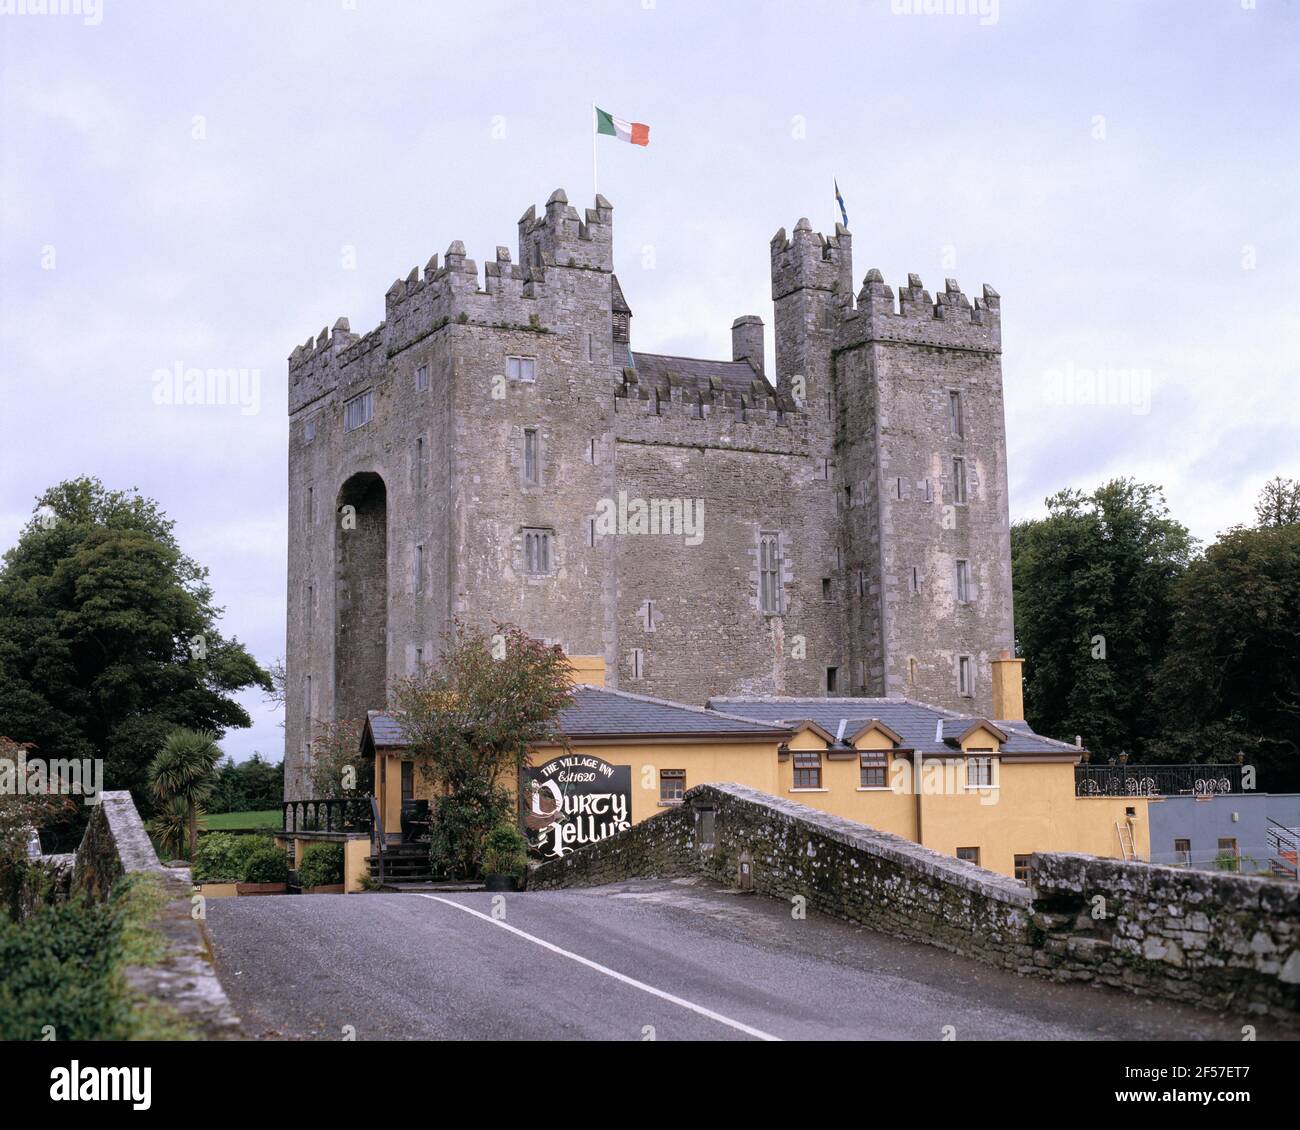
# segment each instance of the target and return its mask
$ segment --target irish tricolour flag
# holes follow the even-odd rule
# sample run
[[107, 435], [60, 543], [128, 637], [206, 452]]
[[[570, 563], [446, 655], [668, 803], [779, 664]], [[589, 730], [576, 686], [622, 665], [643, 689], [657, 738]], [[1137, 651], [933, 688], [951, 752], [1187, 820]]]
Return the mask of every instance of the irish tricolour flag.
[[641, 146], [649, 146], [649, 126], [645, 124], [625, 121], [599, 108], [595, 108], [596, 126], [597, 133], [613, 136], [622, 141]]

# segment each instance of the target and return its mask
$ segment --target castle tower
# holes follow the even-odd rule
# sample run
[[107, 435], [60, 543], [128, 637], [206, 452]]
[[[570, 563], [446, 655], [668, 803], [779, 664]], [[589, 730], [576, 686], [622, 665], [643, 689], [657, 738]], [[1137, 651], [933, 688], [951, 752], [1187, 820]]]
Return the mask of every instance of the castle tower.
[[849, 626], [849, 636], [869, 667], [872, 692], [905, 696], [954, 709], [988, 713], [992, 708], [992, 662], [1013, 640], [1006, 450], [1001, 374], [1000, 299], [990, 286], [973, 305], [952, 278], [934, 299], [914, 274], [897, 297], [874, 268], [867, 275], [855, 307], [844, 308], [835, 354], [836, 386], [842, 398], [835, 444], [851, 503], [845, 532], [850, 568], [860, 571], [862, 595]]

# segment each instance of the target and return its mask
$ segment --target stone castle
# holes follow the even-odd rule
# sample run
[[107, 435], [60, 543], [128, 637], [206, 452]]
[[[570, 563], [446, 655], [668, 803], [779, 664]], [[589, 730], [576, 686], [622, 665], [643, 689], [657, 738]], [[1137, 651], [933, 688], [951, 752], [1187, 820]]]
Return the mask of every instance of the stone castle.
[[302, 796], [304, 759], [314, 726], [384, 707], [392, 681], [435, 659], [450, 622], [510, 621], [576, 655], [604, 656], [609, 686], [700, 705], [710, 695], [896, 695], [985, 716], [991, 709], [991, 662], [1014, 643], [998, 293], [987, 285], [972, 304], [953, 279], [934, 297], [914, 274], [896, 294], [873, 268], [855, 295], [848, 229], [822, 236], [805, 220], [770, 241], [776, 358], [765, 358], [762, 319], [750, 314], [734, 320], [730, 361], [683, 358], [635, 350], [631, 310], [613, 268], [613, 208], [601, 195], [581, 215], [557, 189], [540, 215], [531, 206], [518, 223], [518, 263], [503, 246], [481, 272], [460, 241], [389, 287], [384, 322], [362, 337], [342, 318], [290, 355], [287, 795]]

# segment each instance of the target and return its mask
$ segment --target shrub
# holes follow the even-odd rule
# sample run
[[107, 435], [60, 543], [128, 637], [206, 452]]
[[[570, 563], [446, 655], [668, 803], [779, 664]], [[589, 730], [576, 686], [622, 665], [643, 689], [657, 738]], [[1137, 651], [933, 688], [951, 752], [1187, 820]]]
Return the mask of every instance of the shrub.
[[303, 887], [312, 887], [341, 884], [344, 880], [344, 849], [340, 844], [319, 843], [310, 845], [305, 849], [302, 860], [297, 870], [299, 884]]
[[241, 881], [248, 883], [286, 883], [288, 879], [288, 867], [284, 853], [270, 842], [259, 837], [259, 846], [246, 857]]
[[192, 869], [192, 877], [195, 882], [241, 882], [248, 857], [259, 850], [274, 849], [273, 843], [268, 837], [255, 835], [235, 835], [227, 833], [209, 833], [200, 841]]
[[503, 822], [492, 829], [485, 838], [481, 869], [484, 874], [523, 876], [527, 868], [527, 842], [516, 826]]

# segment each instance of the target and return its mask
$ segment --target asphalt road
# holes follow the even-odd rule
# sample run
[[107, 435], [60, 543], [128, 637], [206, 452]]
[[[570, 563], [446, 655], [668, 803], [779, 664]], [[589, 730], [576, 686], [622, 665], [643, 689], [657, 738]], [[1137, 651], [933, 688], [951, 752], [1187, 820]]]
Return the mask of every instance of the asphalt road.
[[[608, 887], [503, 895], [476, 892], [210, 899], [207, 916], [219, 974], [250, 1037], [272, 1038], [614, 1040], [673, 1039], [911, 1039], [924, 1040], [1241, 1039], [1242, 1020], [1081, 985], [1058, 985], [1007, 974], [927, 946], [903, 942], [814, 914], [797, 921], [785, 902], [721, 890], [699, 880], [636, 880]], [[1279, 1034], [1260, 1022], [1259, 1038]]]

